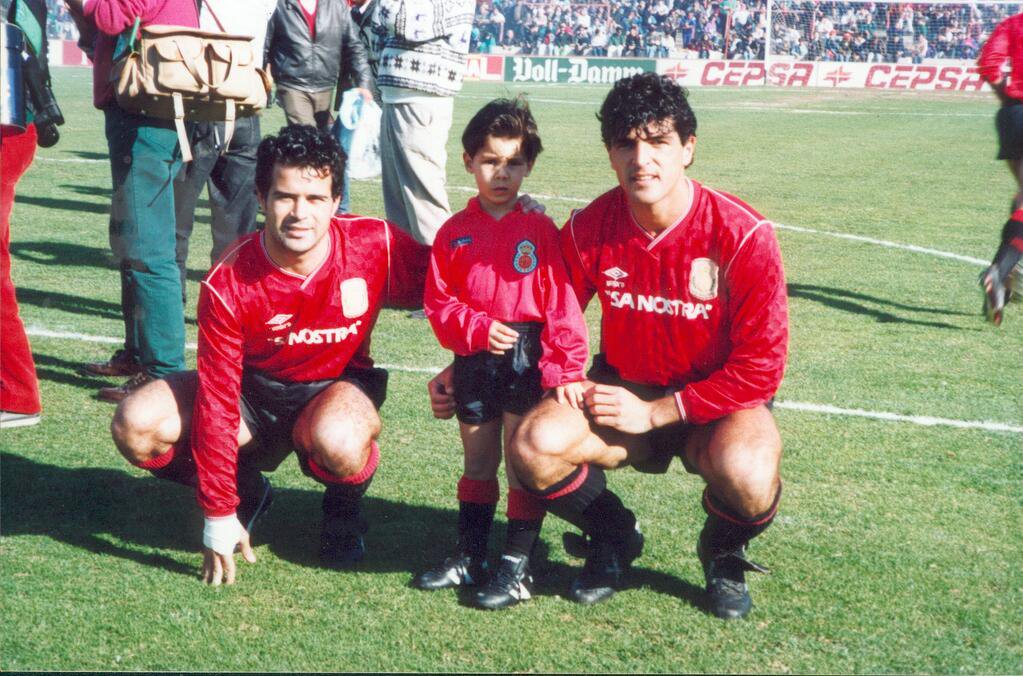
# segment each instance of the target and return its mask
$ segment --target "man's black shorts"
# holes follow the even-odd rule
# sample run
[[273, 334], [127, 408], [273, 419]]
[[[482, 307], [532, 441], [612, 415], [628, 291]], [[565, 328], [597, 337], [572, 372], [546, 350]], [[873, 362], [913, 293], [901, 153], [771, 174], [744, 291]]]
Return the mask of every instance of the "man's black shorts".
[[386, 397], [388, 374], [386, 370], [377, 368], [366, 369], [349, 367], [338, 378], [311, 382], [285, 382], [276, 380], [256, 371], [248, 370], [243, 372], [240, 404], [241, 416], [252, 435], [257, 447], [245, 455], [248, 463], [261, 471], [274, 471], [293, 449], [292, 433], [295, 422], [306, 405], [321, 392], [336, 382], [350, 382], [364, 392], [379, 411]]
[[1000, 108], [996, 116], [996, 124], [999, 140], [999, 151], [997, 159], [1004, 160], [1019, 159], [1023, 158], [1023, 102], [1013, 102]]
[[505, 324], [518, 332], [519, 336], [514, 346], [502, 355], [483, 352], [467, 356], [455, 356], [452, 375], [457, 418], [461, 423], [478, 425], [497, 418], [506, 412], [522, 416], [544, 396], [538, 364], [543, 351], [540, 340], [543, 324], [532, 322], [509, 323]]
[[[688, 472], [697, 473], [687, 460], [684, 453], [685, 446], [689, 433], [694, 428], [681, 422], [652, 430], [644, 434], [651, 448], [651, 453], [649, 457], [639, 462], [634, 462], [632, 466], [639, 472], [658, 474], [666, 472], [672, 459], [676, 457], [680, 458]], [[605, 356], [602, 352], [596, 355], [587, 376], [593, 382], [623, 387], [644, 401], [651, 401], [674, 394], [677, 388], [649, 386], [623, 380], [616, 368], [607, 363]]]
[[[690, 433], [698, 426], [682, 423], [677, 423], [645, 432], [652, 451], [649, 457], [632, 465], [637, 471], [657, 474], [666, 472], [673, 457], [679, 457], [688, 473], [699, 474], [685, 455], [685, 446]], [[650, 401], [674, 394], [678, 388], [646, 386], [622, 379], [617, 370], [607, 362], [603, 353], [595, 356], [587, 377], [594, 382], [624, 387], [644, 401]], [[773, 409], [773, 398], [764, 405], [769, 409]]]

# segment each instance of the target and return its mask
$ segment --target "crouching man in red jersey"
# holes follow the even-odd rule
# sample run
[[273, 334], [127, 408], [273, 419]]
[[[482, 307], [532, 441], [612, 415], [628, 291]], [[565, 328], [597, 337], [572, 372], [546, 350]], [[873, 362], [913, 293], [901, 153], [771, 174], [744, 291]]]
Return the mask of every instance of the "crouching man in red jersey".
[[382, 305], [411, 308], [421, 305], [430, 250], [384, 220], [350, 215], [334, 217], [342, 192], [343, 159], [335, 139], [310, 127], [292, 126], [262, 140], [257, 152], [256, 189], [265, 217], [265, 229], [239, 239], [210, 271], [202, 284], [198, 310], [199, 342], [196, 372], [173, 374], [139, 388], [119, 405], [111, 426], [115, 444], [128, 461], [163, 478], [197, 486], [198, 499], [205, 514], [203, 578], [210, 584], [235, 581], [235, 548], [250, 562], [256, 561], [250, 543], [252, 526], [272, 501], [272, 488], [261, 472], [274, 470], [293, 449], [305, 474], [325, 485], [320, 555], [327, 565], [342, 567], [363, 559], [366, 524], [359, 505], [379, 462], [380, 407], [385, 397], [387, 372], [374, 367], [369, 352], [370, 334]]
[[[644, 73], [617, 81], [599, 112], [603, 139], [620, 185], [574, 214], [561, 232], [562, 249], [571, 280], [583, 308], [596, 293], [601, 302], [601, 354], [596, 356], [585, 385], [585, 412], [547, 398], [525, 416], [508, 449], [507, 457], [524, 487], [545, 499], [547, 510], [581, 528], [587, 539], [565, 537], [571, 552], [586, 555], [586, 563], [571, 588], [571, 598], [586, 605], [607, 599], [625, 584], [629, 566], [641, 553], [644, 543], [634, 515], [606, 485], [605, 470], [631, 465], [641, 471], [663, 473], [674, 456], [707, 483], [702, 502], [708, 516], [697, 546], [706, 577], [708, 611], [723, 619], [744, 617], [752, 608], [744, 573], [763, 568], [745, 558], [746, 544], [773, 521], [780, 497], [781, 439], [768, 406], [784, 374], [788, 337], [786, 289], [778, 244], [771, 224], [739, 199], [702, 185], [684, 175], [694, 155], [696, 120], [684, 90], [669, 78]], [[447, 372], [429, 383], [435, 416], [449, 414]]]

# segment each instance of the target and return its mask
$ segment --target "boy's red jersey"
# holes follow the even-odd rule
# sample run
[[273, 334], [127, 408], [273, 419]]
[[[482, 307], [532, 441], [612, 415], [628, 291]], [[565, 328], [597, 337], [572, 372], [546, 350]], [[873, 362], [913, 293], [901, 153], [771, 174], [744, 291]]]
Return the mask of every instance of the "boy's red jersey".
[[463, 356], [488, 350], [488, 335], [492, 321], [544, 323], [541, 338], [543, 353], [539, 363], [544, 389], [583, 380], [588, 354], [588, 337], [585, 322], [569, 281], [560, 249], [558, 229], [548, 216], [537, 213], [524, 213], [519, 205], [498, 221], [485, 212], [477, 198], [471, 198], [465, 209], [452, 216], [436, 234], [427, 278], [424, 308], [441, 345]]

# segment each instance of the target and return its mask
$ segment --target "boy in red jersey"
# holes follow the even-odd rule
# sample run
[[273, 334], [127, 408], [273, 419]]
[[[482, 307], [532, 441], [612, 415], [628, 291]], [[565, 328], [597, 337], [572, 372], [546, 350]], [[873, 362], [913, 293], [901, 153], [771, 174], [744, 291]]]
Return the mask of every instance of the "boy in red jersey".
[[[584, 412], [546, 399], [525, 416], [507, 450], [508, 461], [524, 487], [544, 499], [548, 510], [578, 526], [587, 538], [565, 538], [573, 553], [586, 554], [586, 563], [571, 588], [571, 598], [586, 605], [607, 599], [625, 584], [625, 574], [644, 546], [634, 515], [606, 485], [604, 470], [630, 465], [647, 472], [664, 472], [674, 456], [707, 483], [702, 502], [708, 516], [696, 548], [705, 571], [707, 610], [723, 619], [744, 617], [752, 608], [744, 572], [763, 569], [745, 558], [746, 544], [773, 521], [780, 497], [781, 440], [768, 405], [780, 383], [786, 359], [788, 333], [786, 291], [780, 253], [771, 224], [739, 199], [691, 181], [685, 173], [694, 156], [696, 120], [684, 90], [671, 79], [647, 72], [617, 81], [599, 112], [603, 139], [619, 185], [573, 215], [560, 234], [566, 263], [582, 307], [596, 294], [601, 301], [601, 354], [594, 359], [584, 397]], [[434, 414], [442, 418], [449, 409], [441, 388], [451, 381], [447, 371], [429, 383]]]
[[510, 439], [523, 415], [541, 399], [545, 390], [553, 391], [555, 405], [581, 408], [588, 347], [586, 326], [562, 260], [557, 226], [543, 213], [525, 213], [518, 202], [519, 189], [542, 149], [536, 124], [524, 100], [499, 99], [486, 104], [469, 122], [462, 137], [466, 170], [474, 175], [479, 191], [464, 210], [449, 218], [435, 237], [423, 308], [441, 344], [454, 352], [453, 388], [464, 451], [464, 472], [458, 484], [459, 538], [455, 554], [414, 580], [416, 587], [429, 590], [483, 584], [473, 598], [475, 606], [491, 609], [506, 608], [530, 597], [529, 559], [546, 511], [542, 500], [521, 489], [512, 471], [508, 471], [508, 535], [502, 559], [494, 576], [487, 581], [487, 544], [498, 497], [497, 471], [500, 464], [502, 439]]
[[308, 126], [291, 126], [263, 139], [257, 151], [256, 190], [266, 218], [264, 230], [239, 238], [203, 280], [198, 309], [199, 343], [196, 372], [174, 374], [141, 387], [119, 405], [112, 424], [113, 440], [128, 461], [161, 477], [197, 486], [198, 500], [205, 514], [203, 578], [213, 584], [234, 582], [236, 545], [247, 562], [254, 562], [249, 530], [273, 499], [269, 483], [260, 472], [273, 470], [295, 449], [304, 473], [325, 485], [320, 553], [325, 564], [341, 568], [363, 558], [366, 524], [359, 505], [380, 461], [376, 440], [382, 427], [378, 411], [385, 397], [387, 372], [373, 366], [368, 340], [382, 305], [415, 308], [421, 301], [429, 250], [384, 220], [350, 215], [334, 217], [341, 195], [343, 157], [333, 136]]
[[[1018, 189], [1011, 206], [1011, 213], [1002, 230], [1000, 245], [990, 266], [981, 274], [980, 283], [984, 292], [984, 311], [987, 319], [996, 325], [1000, 325], [1004, 307], [1012, 293], [1014, 270], [1023, 256], [1023, 14], [1017, 14], [1000, 22], [985, 43], [978, 59], [978, 70], [982, 78], [989, 83], [1002, 103], [996, 117], [999, 140], [998, 159], [1004, 159], [1017, 182]], [[1002, 68], [1008, 63], [1011, 68], [1008, 78]]]

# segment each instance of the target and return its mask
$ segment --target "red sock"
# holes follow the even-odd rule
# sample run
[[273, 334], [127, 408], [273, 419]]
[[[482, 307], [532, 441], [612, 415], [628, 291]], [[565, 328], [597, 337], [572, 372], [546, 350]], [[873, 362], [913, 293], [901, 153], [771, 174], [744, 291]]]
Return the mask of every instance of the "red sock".
[[497, 504], [499, 497], [499, 486], [496, 479], [484, 480], [475, 480], [462, 476], [458, 482], [457, 495], [459, 501], [480, 504]]
[[378, 444], [374, 440], [371, 444], [371, 450], [365, 465], [358, 473], [345, 477], [339, 477], [329, 472], [317, 464], [311, 457], [307, 458], [308, 467], [313, 475], [318, 479], [327, 484], [357, 485], [369, 481], [373, 476], [379, 464], [380, 455]]
[[544, 501], [540, 498], [522, 489], [509, 489], [506, 515], [508, 519], [530, 521], [543, 519], [546, 514], [546, 507]]
[[143, 469], [151, 471], [158, 470], [164, 468], [174, 459], [176, 452], [176, 448], [173, 444], [165, 453], [153, 457], [147, 460], [140, 462], [131, 462], [136, 466]]

